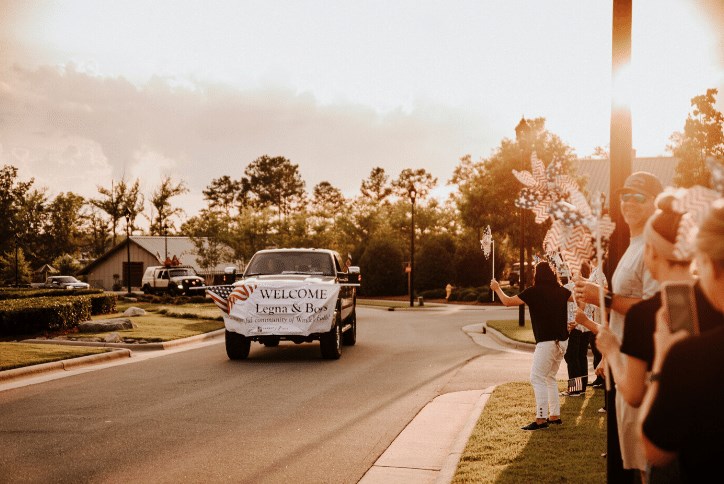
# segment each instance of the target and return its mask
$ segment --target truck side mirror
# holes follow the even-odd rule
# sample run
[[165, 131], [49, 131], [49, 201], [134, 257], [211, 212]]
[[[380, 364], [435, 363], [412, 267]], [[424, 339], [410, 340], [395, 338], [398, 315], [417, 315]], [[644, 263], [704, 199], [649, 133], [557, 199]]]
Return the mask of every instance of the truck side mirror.
[[361, 281], [361, 277], [360, 270], [359, 266], [349, 266], [348, 269], [348, 276], [349, 274], [348, 281], [350, 283], [358, 283]]

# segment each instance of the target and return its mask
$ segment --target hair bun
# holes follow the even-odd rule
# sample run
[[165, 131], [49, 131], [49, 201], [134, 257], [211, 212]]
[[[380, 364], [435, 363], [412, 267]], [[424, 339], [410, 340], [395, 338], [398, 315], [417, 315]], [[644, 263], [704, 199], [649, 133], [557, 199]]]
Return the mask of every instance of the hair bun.
[[665, 212], [671, 212], [680, 213], [675, 210], [674, 205], [677, 198], [675, 194], [670, 192], [663, 192], [656, 198], [655, 203], [657, 208]]

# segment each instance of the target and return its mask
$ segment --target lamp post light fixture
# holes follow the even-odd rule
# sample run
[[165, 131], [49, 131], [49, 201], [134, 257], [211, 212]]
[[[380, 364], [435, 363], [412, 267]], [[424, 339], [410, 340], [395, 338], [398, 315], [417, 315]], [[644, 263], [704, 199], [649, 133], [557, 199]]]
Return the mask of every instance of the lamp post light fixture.
[[410, 242], [410, 271], [408, 275], [409, 291], [409, 297], [410, 307], [414, 307], [414, 261], [415, 247], [414, 243], [415, 239], [415, 202], [417, 193], [413, 183], [409, 185], [408, 192], [411, 202], [411, 219]]
[[132, 293], [131, 290], [131, 268], [130, 245], [130, 223], [131, 215], [128, 209], [125, 211], [126, 229], [127, 263], [126, 277], [127, 283], [127, 292], [130, 297]]

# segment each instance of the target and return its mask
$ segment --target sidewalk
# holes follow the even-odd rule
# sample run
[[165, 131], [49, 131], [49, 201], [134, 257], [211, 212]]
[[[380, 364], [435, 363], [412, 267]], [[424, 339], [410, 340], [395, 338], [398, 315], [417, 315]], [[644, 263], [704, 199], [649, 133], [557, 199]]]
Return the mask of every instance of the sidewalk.
[[[391, 482], [398, 484], [449, 484], [454, 477], [458, 464], [468, 440], [495, 386], [484, 389], [448, 393], [436, 397], [421, 410], [377, 460], [358, 483], [363, 484], [387, 484]], [[476, 343], [481, 344], [481, 339], [489, 338], [500, 344], [514, 349], [533, 352], [535, 345], [512, 341], [481, 323], [462, 328]]]

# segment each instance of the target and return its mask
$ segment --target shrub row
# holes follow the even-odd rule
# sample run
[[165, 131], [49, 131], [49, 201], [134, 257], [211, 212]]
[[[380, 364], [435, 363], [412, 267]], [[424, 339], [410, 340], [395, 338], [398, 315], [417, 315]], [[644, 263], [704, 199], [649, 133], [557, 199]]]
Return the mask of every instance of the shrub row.
[[142, 294], [144, 295], [133, 295], [139, 301], [157, 304], [171, 304], [175, 305], [192, 304], [201, 304], [209, 302], [211, 300], [204, 295], [184, 296], [173, 296], [168, 294], [158, 295]]
[[79, 296], [28, 298], [22, 298], [0, 301], [0, 336], [12, 336], [68, 330], [77, 327], [80, 322], [89, 320], [92, 314], [107, 314], [115, 311], [116, 303], [116, 296], [112, 294], [92, 294], [94, 295]]
[[0, 292], [0, 300], [48, 297], [73, 296], [85, 295], [102, 294], [105, 292], [101, 289], [79, 289], [75, 290], [63, 289], [51, 289], [3, 288]]
[[[475, 301], [483, 303], [491, 302], [492, 295], [488, 285], [477, 287], [454, 288], [450, 296], [449, 301], [456, 301], [471, 302]], [[446, 294], [445, 289], [433, 289], [425, 291], [421, 291], [416, 294], [426, 299], [444, 299]], [[511, 287], [507, 287], [503, 289], [505, 294], [510, 296], [518, 294], [517, 288]]]

